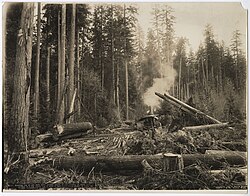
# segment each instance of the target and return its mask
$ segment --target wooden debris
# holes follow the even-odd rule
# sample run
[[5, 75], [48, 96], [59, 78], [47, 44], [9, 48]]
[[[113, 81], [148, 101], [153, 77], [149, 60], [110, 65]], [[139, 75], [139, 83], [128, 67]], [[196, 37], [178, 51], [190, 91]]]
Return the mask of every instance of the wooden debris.
[[222, 123], [218, 124], [211, 124], [207, 125], [193, 126], [183, 127], [182, 130], [185, 131], [207, 131], [213, 129], [221, 129], [229, 127], [228, 123]]

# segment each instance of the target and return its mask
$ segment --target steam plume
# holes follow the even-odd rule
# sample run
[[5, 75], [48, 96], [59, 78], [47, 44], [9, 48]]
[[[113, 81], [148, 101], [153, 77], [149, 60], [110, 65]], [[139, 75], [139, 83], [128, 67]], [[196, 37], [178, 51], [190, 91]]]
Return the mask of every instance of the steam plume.
[[144, 103], [149, 106], [154, 107], [154, 108], [159, 106], [160, 102], [160, 99], [153, 93], [157, 92], [164, 93], [170, 90], [170, 89], [173, 85], [177, 74], [176, 72], [171, 66], [167, 65], [168, 66], [162, 66], [162, 77], [160, 78], [155, 78], [153, 81], [153, 86], [147, 89], [143, 96]]

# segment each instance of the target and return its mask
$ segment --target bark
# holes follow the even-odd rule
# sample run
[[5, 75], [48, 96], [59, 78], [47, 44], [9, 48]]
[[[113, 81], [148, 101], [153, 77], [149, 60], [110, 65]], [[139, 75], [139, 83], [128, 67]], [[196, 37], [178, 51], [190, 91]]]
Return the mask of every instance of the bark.
[[37, 30], [37, 43], [36, 54], [35, 71], [35, 93], [34, 98], [35, 96], [34, 107], [34, 114], [36, 121], [38, 117], [39, 107], [39, 77], [40, 67], [39, 69], [40, 63], [40, 41], [41, 21], [41, 3], [38, 2], [38, 7]]
[[75, 33], [75, 27], [76, 9], [76, 4], [73, 4], [72, 7], [71, 24], [70, 33], [70, 37], [69, 54], [69, 80], [68, 97], [68, 107], [70, 107], [70, 103], [73, 97], [74, 91], [74, 63], [75, 59], [74, 57], [74, 53]]
[[58, 135], [68, 135], [78, 132], [88, 132], [86, 131], [92, 129], [92, 124], [89, 122], [83, 122], [81, 123], [75, 123], [65, 124], [57, 125], [57, 131]]
[[[77, 87], [77, 95], [79, 96], [81, 92], [80, 87], [80, 64], [79, 49], [79, 27], [77, 27], [76, 40], [76, 61], [77, 75], [77, 79], [76, 83]], [[79, 98], [77, 101], [77, 117], [79, 120], [81, 113], [81, 104]]]
[[[70, 157], [68, 156], [64, 156], [56, 157], [53, 162], [55, 167], [62, 169], [74, 169], [79, 170], [90, 171], [93, 167], [97, 170], [106, 171], [111, 171], [113, 172], [119, 170], [143, 170], [143, 165], [141, 164], [144, 159], [154, 168], [154, 164], [159, 165], [162, 169], [164, 168], [163, 163], [163, 154], [158, 154], [156, 155], [136, 155], [114, 156], [74, 156]], [[182, 155], [184, 167], [200, 162], [206, 164], [209, 168], [214, 169], [222, 169], [225, 165], [225, 163], [232, 165], [242, 166], [246, 165], [246, 157], [243, 157], [236, 154], [234, 155], [226, 155], [220, 156], [222, 155], [192, 154], [186, 154]]]
[[[126, 43], [127, 41], [125, 36], [124, 45], [124, 53], [125, 69], [125, 95], [126, 111], [126, 120], [130, 119], [129, 118], [128, 107], [129, 107], [128, 94], [128, 71], [127, 56], [127, 50], [126, 52], [127, 43]], [[126, 29], [126, 12], [125, 3], [124, 6], [124, 26]]]
[[13, 77], [13, 93], [12, 97], [11, 120], [12, 130], [9, 134], [9, 151], [14, 152], [26, 151], [28, 147], [27, 139], [29, 130], [29, 118], [30, 96], [30, 73], [31, 67], [32, 45], [32, 37], [34, 9], [34, 3], [23, 3], [23, 6], [21, 16], [20, 28], [18, 33], [16, 53], [16, 62], [13, 74], [16, 77]]
[[52, 48], [48, 47], [47, 50], [47, 56], [46, 71], [46, 100], [47, 112], [49, 112], [50, 108], [50, 49]]
[[63, 121], [65, 113], [65, 97], [64, 92], [61, 91], [66, 88], [65, 79], [65, 48], [66, 30], [66, 4], [63, 4], [62, 7], [62, 19], [61, 38], [61, 73], [59, 77], [60, 77], [61, 86], [60, 95], [59, 112], [59, 118], [58, 122], [61, 123], [63, 123]]
[[114, 56], [114, 30], [113, 21], [114, 19], [113, 14], [114, 16], [113, 9], [113, 5], [111, 5], [111, 10], [112, 14], [111, 19], [111, 71], [112, 69], [111, 76], [111, 81], [112, 79], [111, 83], [110, 94], [111, 102], [115, 104], [115, 73]]
[[[75, 91], [71, 100], [70, 104], [69, 113], [67, 114], [71, 114], [72, 113], [74, 109], [74, 105], [77, 91], [77, 89], [75, 89]], [[69, 123], [72, 121], [72, 115], [68, 118], [69, 120], [68, 119]]]
[[101, 44], [100, 53], [101, 63], [100, 61], [101, 65], [101, 87], [103, 93], [104, 90], [104, 85], [105, 73], [104, 68], [105, 70], [103, 59], [103, 8], [101, 5], [101, 36], [100, 34], [101, 38]]
[[57, 89], [57, 115], [59, 115], [58, 112], [59, 114], [60, 107], [61, 93], [63, 86], [62, 88], [61, 74], [62, 76], [61, 72], [62, 70], [61, 66], [62, 68], [61, 57], [61, 27], [60, 23], [61, 13], [62, 12], [58, 11], [58, 52], [57, 50], [58, 54], [58, 66], [57, 81], [58, 81], [57, 84], [58, 84]]
[[[20, 25], [17, 36], [16, 54], [14, 70], [13, 71], [13, 86], [11, 107], [10, 116], [10, 128], [7, 133], [8, 143], [8, 155], [3, 157], [7, 157], [7, 161], [4, 165], [4, 185], [8, 184], [9, 182], [13, 182], [13, 178], [16, 178], [16, 183], [26, 183], [27, 181], [26, 169], [28, 166], [28, 147], [29, 125], [30, 94], [30, 86], [31, 68], [32, 46], [33, 25], [34, 11], [34, 3], [23, 3], [22, 5], [21, 18], [16, 20], [20, 20]], [[15, 164], [15, 169], [13, 169], [12, 164]]]
[[179, 89], [178, 87], [179, 91], [178, 96], [179, 94], [178, 98], [181, 99], [181, 73], [182, 63], [182, 59], [180, 56], [179, 70], [179, 79], [178, 83]]
[[205, 125], [195, 126], [183, 127], [183, 131], [207, 131], [213, 129], [221, 129], [229, 127], [228, 123], [220, 123], [222, 124], [217, 124]]

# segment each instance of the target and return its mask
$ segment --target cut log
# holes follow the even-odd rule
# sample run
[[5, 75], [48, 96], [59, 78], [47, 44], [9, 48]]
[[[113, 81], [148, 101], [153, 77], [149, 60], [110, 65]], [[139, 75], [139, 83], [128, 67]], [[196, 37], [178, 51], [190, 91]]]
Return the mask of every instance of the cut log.
[[235, 166], [245, 166], [247, 162], [246, 157], [236, 154], [229, 155], [227, 154], [223, 155], [217, 154], [184, 154], [183, 157], [184, 163], [184, 167], [188, 166], [192, 164], [199, 163], [205, 164], [207, 166], [211, 169], [220, 169], [226, 166], [226, 165]]
[[247, 155], [247, 154], [246, 152], [236, 151], [231, 151], [215, 150], [206, 150], [205, 154], [212, 155], [219, 155], [223, 156], [227, 155], [228, 156], [233, 155], [231, 156], [235, 155], [238, 155], [244, 157], [248, 156]]
[[223, 142], [221, 143], [221, 147], [226, 148], [229, 150], [236, 151], [234, 150], [239, 151], [245, 151], [247, 150], [246, 145], [246, 141], [241, 141], [243, 142]]
[[182, 110], [187, 112], [188, 113], [192, 115], [199, 116], [200, 116], [206, 119], [209, 123], [213, 124], [217, 124], [221, 123], [221, 122], [214, 118], [208, 115], [207, 115], [199, 110], [173, 97], [167, 94], [162, 95], [162, 94], [155, 92], [155, 94], [166, 101], [167, 101], [174, 105], [178, 107]]
[[35, 142], [36, 140], [36, 144], [38, 144], [42, 142], [50, 142], [54, 140], [53, 138], [53, 134], [51, 133], [45, 133], [47, 134], [43, 134], [36, 136]]
[[229, 127], [228, 123], [221, 123], [219, 124], [213, 124], [207, 125], [193, 126], [183, 127], [183, 129], [181, 130], [186, 131], [207, 131], [213, 129], [221, 129]]
[[58, 134], [58, 135], [62, 136], [63, 135], [69, 135], [79, 132], [86, 132], [91, 129], [92, 129], [92, 124], [89, 122], [83, 122], [81, 123], [76, 123], [64, 124], [58, 125], [56, 126], [56, 130]]
[[73, 133], [68, 135], [58, 135], [58, 139], [61, 140], [65, 140], [74, 138], [78, 138], [88, 135], [88, 133], [86, 132], [81, 132], [77, 133]]
[[[118, 170], [143, 170], [142, 162], [144, 159], [155, 169], [162, 169], [162, 171], [164, 167], [163, 158], [163, 154], [158, 154], [156, 155], [136, 155], [114, 156], [72, 156], [74, 157], [64, 156], [56, 157], [53, 162], [55, 167], [62, 169], [74, 169], [79, 170], [90, 171], [94, 166], [95, 170], [110, 171], [114, 172]], [[225, 165], [225, 163], [234, 166], [246, 166], [246, 158], [236, 154], [232, 155], [226, 155], [222, 156], [220, 155], [198, 154], [186, 154], [182, 156], [184, 167], [194, 164], [198, 163], [202, 163], [206, 164], [208, 168], [215, 169], [222, 169]]]

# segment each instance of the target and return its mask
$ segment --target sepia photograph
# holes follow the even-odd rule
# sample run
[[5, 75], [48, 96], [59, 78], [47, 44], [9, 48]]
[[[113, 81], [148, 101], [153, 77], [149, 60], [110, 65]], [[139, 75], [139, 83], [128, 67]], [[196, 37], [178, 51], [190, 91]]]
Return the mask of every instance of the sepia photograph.
[[77, 2], [72, 3], [26, 2], [4, 2], [2, 6], [2, 192], [30, 190], [49, 191], [138, 191], [237, 191], [244, 194], [248, 191], [247, 136], [247, 9], [242, 6], [241, 2], [155, 2]]

